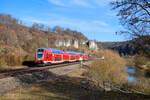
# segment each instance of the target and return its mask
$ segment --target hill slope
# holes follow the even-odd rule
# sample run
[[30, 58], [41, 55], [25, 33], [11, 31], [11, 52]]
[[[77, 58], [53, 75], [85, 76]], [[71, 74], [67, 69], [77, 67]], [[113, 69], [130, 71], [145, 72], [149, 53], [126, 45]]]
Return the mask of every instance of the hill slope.
[[[35, 50], [40, 47], [63, 48], [61, 47], [57, 47], [56, 44], [56, 40], [68, 40], [69, 45], [68, 48], [66, 46], [65, 49], [72, 50], [76, 49], [72, 46], [72, 42], [69, 42], [74, 40], [83, 41], [87, 41], [88, 39], [80, 32], [68, 29], [63, 29], [59, 27], [58, 26], [53, 28], [53, 29], [46, 26], [42, 24], [33, 24], [32, 27], [29, 27], [22, 25], [22, 21], [20, 21], [16, 19], [11, 17], [11, 15], [4, 14], [0, 14], [0, 65], [2, 66], [9, 65], [13, 65], [20, 64], [25, 60], [33, 60]], [[75, 50], [80, 50], [80, 47]]]
[[121, 55], [132, 55], [137, 53], [138, 51], [135, 46], [133, 42], [134, 41], [125, 41], [123, 42], [103, 42], [99, 43], [101, 44], [103, 48], [108, 49], [110, 49], [116, 51]]

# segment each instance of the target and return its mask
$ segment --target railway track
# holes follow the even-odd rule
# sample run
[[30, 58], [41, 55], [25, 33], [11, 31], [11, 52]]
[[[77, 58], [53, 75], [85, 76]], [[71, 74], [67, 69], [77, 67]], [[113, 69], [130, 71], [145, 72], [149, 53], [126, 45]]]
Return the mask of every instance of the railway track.
[[52, 69], [60, 67], [63, 67], [71, 65], [80, 64], [80, 62], [73, 62], [69, 63], [66, 63], [53, 65], [42, 67], [38, 67], [38, 66], [26, 68], [13, 70], [2, 72], [0, 72], [0, 79], [1, 79], [9, 77], [13, 77], [22, 75], [35, 72], [41, 71], [45, 70]]

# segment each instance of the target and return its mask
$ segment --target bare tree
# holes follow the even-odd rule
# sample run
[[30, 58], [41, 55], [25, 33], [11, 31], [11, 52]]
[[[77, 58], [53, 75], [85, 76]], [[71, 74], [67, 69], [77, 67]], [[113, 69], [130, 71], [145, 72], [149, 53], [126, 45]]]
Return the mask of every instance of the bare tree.
[[61, 33], [63, 30], [64, 29], [58, 26], [56, 26], [51, 30], [56, 33]]
[[111, 2], [111, 5], [113, 10], [117, 10], [118, 12], [117, 16], [119, 16], [120, 23], [124, 28], [126, 30], [122, 30], [117, 33], [122, 34], [129, 36], [130, 36], [131, 39], [133, 39], [135, 48], [139, 49], [138, 50], [150, 55], [150, 53], [146, 51], [149, 50], [150, 50], [150, 18], [150, 0], [118, 0]]
[[112, 2], [111, 1], [111, 5], [113, 9], [113, 10], [117, 10], [117, 11], [119, 10], [118, 14], [116, 15], [120, 17], [119, 19], [122, 26], [126, 29], [128, 29], [124, 31], [120, 31], [120, 33], [125, 33], [129, 35], [133, 38], [138, 38], [146, 35], [150, 35], [150, 0], [117, 0]]
[[34, 23], [32, 26], [33, 29], [38, 29], [39, 25], [40, 24]]
[[19, 20], [12, 17], [11, 15], [7, 14], [0, 14], [0, 23], [3, 24], [19, 24]]
[[32, 26], [33, 29], [44, 30], [45, 30], [45, 25], [43, 24], [38, 23], [34, 23]]

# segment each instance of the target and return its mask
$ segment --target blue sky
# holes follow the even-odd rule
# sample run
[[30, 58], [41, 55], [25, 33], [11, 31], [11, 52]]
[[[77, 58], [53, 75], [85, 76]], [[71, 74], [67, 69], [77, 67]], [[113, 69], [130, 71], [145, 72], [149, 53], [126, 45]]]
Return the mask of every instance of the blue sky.
[[94, 39], [98, 41], [122, 41], [126, 39], [122, 36], [118, 36], [114, 33], [123, 27], [119, 26], [119, 22], [118, 18], [114, 15], [116, 15], [116, 12], [111, 10], [109, 3], [109, 2], [113, 0], [0, 0], [0, 13], [5, 13], [10, 14], [14, 17], [19, 19], [23, 21], [25, 25], [30, 25], [35, 22], [38, 23], [42, 23], [46, 25], [51, 27], [58, 26], [65, 28], [69, 28], [73, 30], [76, 30], [83, 33], [84, 35], [90, 39]]

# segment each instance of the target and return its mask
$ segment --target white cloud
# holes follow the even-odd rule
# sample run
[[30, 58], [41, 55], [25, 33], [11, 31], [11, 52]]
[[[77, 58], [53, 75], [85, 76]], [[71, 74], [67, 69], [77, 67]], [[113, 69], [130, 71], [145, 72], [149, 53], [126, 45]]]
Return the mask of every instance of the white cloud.
[[102, 6], [110, 5], [109, 4], [110, 2], [115, 0], [93, 0], [93, 3], [94, 1], [97, 5]]
[[63, 0], [48, 0], [49, 2], [59, 6], [67, 6], [61, 1]]
[[93, 6], [89, 3], [87, 2], [89, 1], [83, 0], [70, 0], [70, 3], [74, 5], [79, 5], [80, 6], [93, 8]]
[[22, 20], [29, 23], [42, 23], [46, 25], [51, 27], [58, 26], [65, 28], [70, 28], [74, 30], [80, 31], [84, 33], [85, 32], [86, 34], [86, 32], [90, 33], [91, 31], [91, 33], [95, 32], [99, 33], [104, 32], [115, 32], [113, 28], [112, 27], [108, 27], [109, 25], [104, 22], [96, 20], [97, 21], [88, 21], [81, 19], [73, 19], [58, 15], [49, 15], [49, 19], [38, 19], [31, 17], [27, 17], [29, 16], [23, 17], [23, 19]]
[[86, 0], [49, 0], [47, 1], [58, 6], [62, 6], [66, 7], [75, 6], [75, 5], [89, 8], [93, 8], [95, 6], [93, 6]]
[[21, 19], [24, 21], [30, 23], [38, 23], [47, 24], [47, 22], [42, 20], [38, 20], [38, 19], [31, 17], [25, 16]]
[[94, 22], [94, 23], [102, 26], [108, 26], [108, 24], [102, 21], [97, 20], [95, 21]]
[[[36, 22], [37, 23], [41, 23], [45, 24], [45, 25], [50, 27], [59, 26], [63, 28], [69, 28], [73, 30], [76, 30], [83, 33], [86, 36], [91, 39], [96, 39], [94, 38], [105, 40], [110, 40], [106, 38], [108, 37], [102, 38], [104, 33], [106, 36], [106, 34], [110, 36], [111, 34], [112, 36], [114, 35], [110, 33], [115, 33], [116, 31], [117, 30], [113, 27], [109, 25], [102, 21], [98, 20], [89, 20], [79, 19], [75, 19], [60, 15], [54, 14], [49, 14], [48, 16], [47, 14], [47, 19], [36, 18], [28, 16], [23, 17], [23, 19], [22, 20], [27, 23], [31, 25], [31, 24]], [[95, 37], [96, 36], [98, 37]]]

